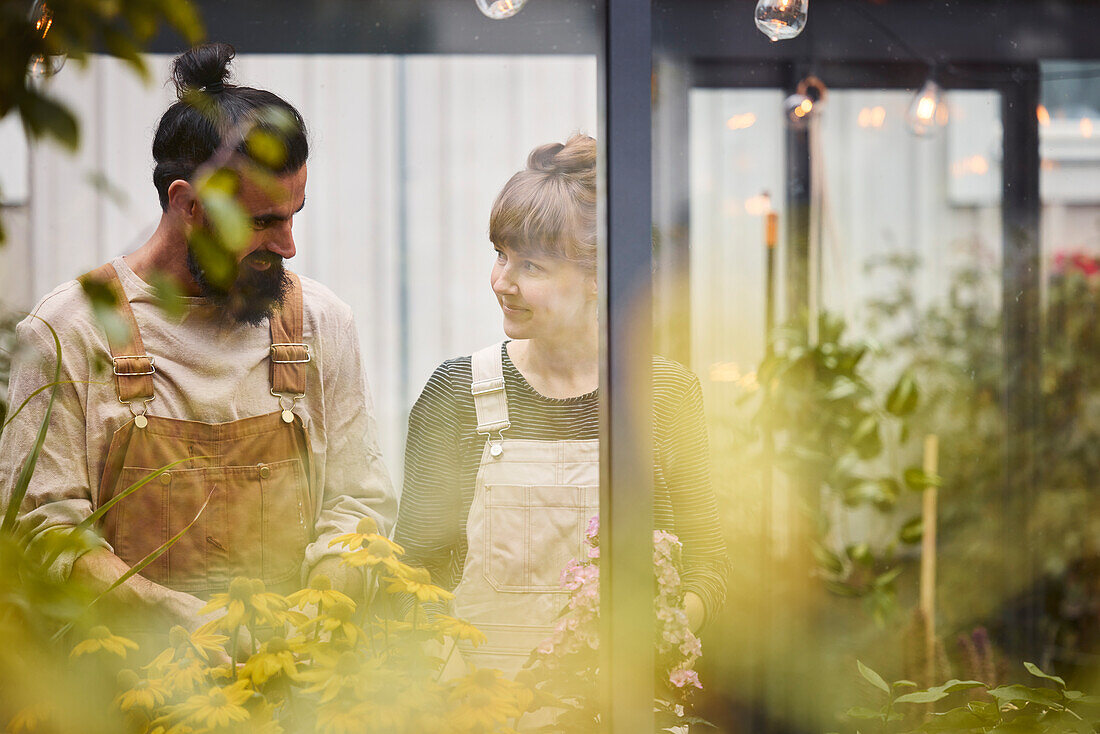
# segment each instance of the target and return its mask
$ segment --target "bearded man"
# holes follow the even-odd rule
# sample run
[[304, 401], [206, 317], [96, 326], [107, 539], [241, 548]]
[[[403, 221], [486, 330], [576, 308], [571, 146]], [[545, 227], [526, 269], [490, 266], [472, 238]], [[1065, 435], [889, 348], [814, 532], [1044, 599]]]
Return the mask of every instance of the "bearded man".
[[[271, 92], [227, 83], [233, 49], [223, 43], [194, 48], [175, 59], [173, 73], [179, 99], [162, 116], [153, 141], [154, 180], [163, 213], [156, 231], [140, 248], [52, 291], [17, 328], [25, 355], [13, 368], [8, 395], [14, 407], [55, 378], [54, 342], [46, 323], [57, 331], [62, 346], [61, 381], [45, 441], [18, 520], [32, 547], [51, 560], [50, 572], [63, 579], [71, 575], [102, 591], [181, 531], [171, 548], [111, 593], [115, 600], [161, 622], [197, 628], [205, 598], [225, 590], [237, 575], [263, 579], [268, 590], [287, 593], [323, 573], [352, 597], [363, 593], [364, 578], [340, 564], [339, 551], [328, 542], [370, 517], [384, 533], [392, 525], [397, 503], [381, 457], [351, 309], [320, 284], [289, 272], [282, 263], [295, 255], [292, 221], [305, 204], [308, 144], [304, 122], [295, 107]], [[213, 168], [232, 181], [235, 198], [252, 228], [244, 247], [218, 259], [210, 235], [215, 212], [205, 205], [197, 182]], [[7, 501], [45, 414], [48, 392], [34, 396], [0, 437], [0, 498]], [[107, 511], [92, 542], [57, 553], [49, 550], [59, 535], [156, 470], [170, 467]], [[184, 292], [178, 309], [161, 309], [156, 285], [167, 276]], [[84, 291], [108, 296], [116, 305], [105, 318], [96, 319]]]

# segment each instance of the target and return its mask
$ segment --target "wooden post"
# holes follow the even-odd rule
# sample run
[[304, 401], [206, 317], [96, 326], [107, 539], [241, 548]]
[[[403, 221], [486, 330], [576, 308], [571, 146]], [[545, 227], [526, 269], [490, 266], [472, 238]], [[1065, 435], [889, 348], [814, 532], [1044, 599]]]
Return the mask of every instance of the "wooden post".
[[[920, 608], [925, 620], [925, 640], [926, 678], [925, 685], [929, 686], [934, 685], [935, 663], [935, 591], [937, 552], [936, 545], [937, 507], [937, 487], [929, 485], [923, 490], [922, 525], [923, 529], [922, 537], [920, 588]], [[925, 437], [924, 445], [923, 472], [930, 477], [936, 475], [938, 467], [938, 436], [931, 434]]]

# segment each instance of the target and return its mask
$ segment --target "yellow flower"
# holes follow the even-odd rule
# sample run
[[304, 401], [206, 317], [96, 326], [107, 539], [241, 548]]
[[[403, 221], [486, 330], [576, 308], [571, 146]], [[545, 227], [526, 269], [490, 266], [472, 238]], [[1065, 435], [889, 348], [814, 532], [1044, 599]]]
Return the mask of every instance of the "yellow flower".
[[351, 598], [339, 591], [332, 588], [331, 579], [326, 575], [320, 574], [312, 579], [309, 588], [303, 589], [290, 595], [287, 600], [291, 606], [301, 608], [311, 604], [316, 605], [320, 608], [342, 603], [348, 604], [354, 608], [355, 604]]
[[380, 535], [368, 536], [369, 541], [366, 546], [353, 551], [343, 553], [342, 557], [347, 565], [354, 567], [361, 567], [366, 566], [374, 568], [380, 565], [384, 567], [392, 573], [399, 573], [404, 564], [399, 561], [397, 556], [404, 553], [403, 548], [397, 544]]
[[390, 584], [386, 590], [389, 594], [403, 592], [413, 594], [422, 602], [430, 601], [449, 600], [455, 598], [452, 593], [430, 583], [430, 574], [425, 568], [410, 568], [406, 576], [394, 576], [385, 578]]
[[208, 675], [208, 670], [202, 662], [194, 658], [189, 657], [178, 662], [164, 674], [164, 679], [170, 689], [180, 693], [191, 693], [200, 685], [206, 682]]
[[[317, 664], [311, 669], [300, 674], [302, 680], [314, 682], [314, 686], [304, 689], [306, 693], [321, 692], [321, 703], [326, 703], [333, 700], [345, 686], [354, 686], [364, 665], [360, 657], [352, 651], [347, 651], [336, 656], [318, 655]], [[377, 665], [373, 660], [371, 665]]]
[[308, 622], [300, 627], [303, 632], [318, 626], [322, 632], [334, 633], [338, 630], [343, 633], [346, 639], [354, 644], [363, 632], [350, 620], [354, 611], [354, 607], [341, 603], [337, 603], [326, 609], [324, 614]]
[[22, 734], [22, 732], [30, 732], [37, 731], [42, 723], [50, 719], [51, 713], [49, 706], [45, 702], [41, 702], [25, 707], [17, 712], [10, 721], [6, 731], [12, 734]]
[[117, 695], [113, 703], [123, 712], [127, 712], [136, 707], [150, 711], [165, 703], [170, 696], [170, 690], [163, 680], [153, 679], [137, 680], [130, 688]]
[[470, 641], [475, 647], [487, 641], [486, 636], [478, 628], [466, 621], [445, 615], [438, 615], [435, 620], [436, 629], [440, 632], [458, 639]]
[[256, 685], [260, 685], [279, 674], [283, 674], [292, 679], [297, 679], [296, 660], [286, 640], [281, 637], [276, 637], [263, 644], [260, 651], [249, 658], [239, 672], [240, 678], [249, 680]]
[[476, 694], [484, 693], [496, 702], [507, 703], [514, 703], [517, 684], [503, 676], [499, 670], [490, 668], [477, 668], [471, 664], [469, 673], [464, 677], [460, 679], [450, 695], [452, 702]]
[[[338, 545], [343, 545], [353, 550], [360, 548], [365, 542], [368, 543], [373, 539], [379, 537], [385, 537], [379, 534], [379, 529], [376, 522], [372, 517], [366, 516], [359, 521], [355, 532], [338, 536], [329, 542], [329, 548]], [[403, 549], [398, 552], [403, 553]]]
[[188, 723], [195, 723], [207, 728], [224, 727], [232, 723], [238, 723], [249, 719], [249, 714], [242, 704], [249, 699], [252, 694], [244, 680], [225, 687], [211, 687], [206, 694], [193, 695], [180, 707], [179, 712], [185, 716]]
[[217, 634], [207, 629], [201, 628], [190, 634], [187, 641], [190, 646], [207, 660], [215, 659], [220, 655], [226, 654], [225, 645], [229, 640], [228, 636]]
[[287, 600], [277, 594], [266, 592], [266, 588], [262, 580], [237, 577], [231, 582], [228, 593], [213, 594], [209, 602], [198, 613], [203, 614], [221, 609], [226, 609], [226, 615], [202, 627], [204, 631], [218, 630], [235, 633], [241, 625], [275, 626], [284, 623], [284, 614], [288, 606]]
[[112, 635], [106, 626], [99, 625], [90, 629], [88, 638], [76, 645], [70, 653], [70, 657], [74, 658], [102, 650], [125, 658], [128, 648], [137, 650], [139, 646], [131, 640], [118, 636]]
[[317, 721], [318, 729], [321, 734], [362, 734], [365, 721], [365, 705], [361, 703], [353, 706], [340, 702], [334, 703], [320, 707], [317, 712]]
[[451, 713], [451, 721], [462, 732], [488, 732], [493, 731], [507, 720], [520, 714], [515, 705], [507, 701], [498, 701], [486, 692], [479, 691], [470, 695], [455, 709]]
[[410, 717], [410, 711], [408, 706], [404, 705], [398, 697], [386, 696], [377, 696], [371, 698], [363, 707], [364, 721], [370, 722], [370, 730], [376, 732], [396, 732], [405, 729]]

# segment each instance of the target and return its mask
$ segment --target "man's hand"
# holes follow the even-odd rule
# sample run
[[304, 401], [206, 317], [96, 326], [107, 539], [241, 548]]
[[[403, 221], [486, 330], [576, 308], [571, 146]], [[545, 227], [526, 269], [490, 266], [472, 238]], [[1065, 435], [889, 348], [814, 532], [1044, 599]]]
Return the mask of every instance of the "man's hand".
[[[206, 603], [187, 593], [175, 591], [135, 574], [114, 589], [104, 598], [104, 602], [115, 605], [123, 613], [134, 613], [166, 628], [179, 623], [191, 632], [207, 620], [200, 618], [199, 611]], [[73, 565], [72, 578], [97, 594], [102, 594], [131, 569], [121, 558], [104, 548], [97, 548], [81, 556]]]

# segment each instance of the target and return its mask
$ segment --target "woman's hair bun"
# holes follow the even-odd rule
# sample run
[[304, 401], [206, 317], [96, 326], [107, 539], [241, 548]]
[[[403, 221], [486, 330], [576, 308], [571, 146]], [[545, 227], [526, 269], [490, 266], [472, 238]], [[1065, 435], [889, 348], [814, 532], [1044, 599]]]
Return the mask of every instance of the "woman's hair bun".
[[200, 89], [224, 84], [230, 75], [229, 66], [235, 55], [235, 49], [231, 45], [224, 43], [211, 43], [194, 47], [174, 59], [172, 70], [172, 78], [177, 90], [177, 95], [181, 98], [187, 90]]
[[586, 173], [594, 170], [596, 163], [596, 141], [589, 136], [577, 134], [572, 136], [565, 144], [555, 143], [539, 146], [530, 153], [527, 163], [527, 169], [554, 174], [571, 174]]

